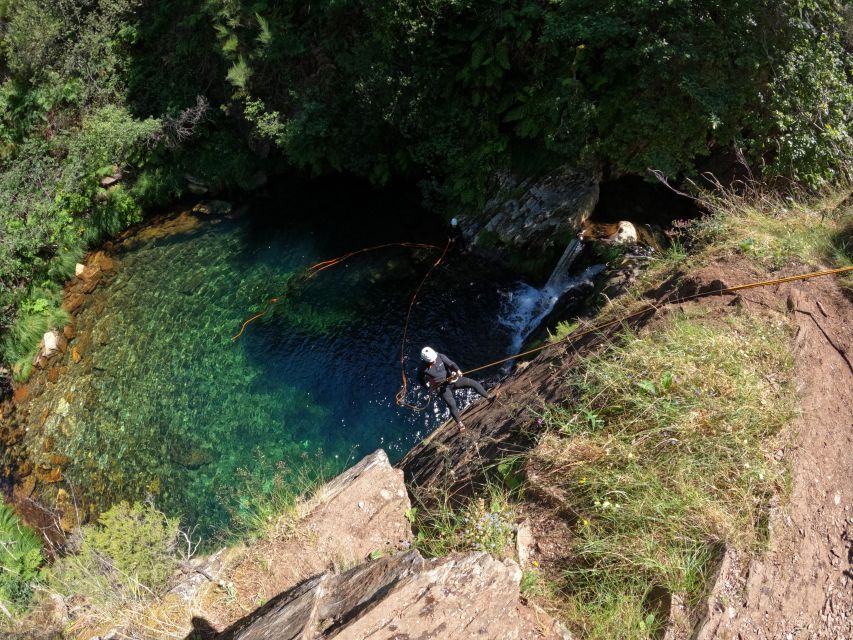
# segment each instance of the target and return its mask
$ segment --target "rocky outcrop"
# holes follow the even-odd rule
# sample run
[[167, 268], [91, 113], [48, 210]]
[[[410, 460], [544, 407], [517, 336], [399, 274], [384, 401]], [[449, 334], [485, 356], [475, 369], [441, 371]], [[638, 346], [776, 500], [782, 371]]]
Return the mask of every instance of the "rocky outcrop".
[[512, 560], [501, 562], [483, 552], [425, 561], [416, 550], [405, 553], [364, 564], [342, 574], [324, 573], [281, 595], [258, 611], [216, 637], [222, 640], [306, 640], [310, 638], [337, 638], [341, 640], [442, 638], [448, 640], [476, 637], [510, 640], [536, 637], [535, 631], [517, 613], [518, 593], [521, 570]]
[[593, 177], [565, 166], [543, 177], [521, 179], [509, 173], [501, 176], [497, 193], [478, 214], [460, 216], [459, 226], [463, 235], [472, 246], [482, 249], [499, 244], [512, 249], [528, 248], [545, 249], [561, 248], [592, 213], [598, 201], [599, 193], [598, 181]]
[[[285, 517], [271, 527], [270, 534], [249, 548], [228, 551], [218, 563], [216, 571], [205, 571], [212, 577], [205, 583], [194, 567], [174, 590], [185, 602], [219, 601], [207, 617], [207, 622], [221, 629], [257, 607], [258, 597], [268, 600], [304, 581], [334, 568], [351, 567], [364, 561], [373, 554], [386, 556], [409, 549], [412, 535], [406, 513], [411, 507], [401, 471], [393, 468], [383, 450], [377, 450], [321, 487], [311, 498], [299, 504], [293, 517]], [[222, 583], [229, 584], [230, 596], [222, 601]], [[188, 582], [196, 585], [192, 590], [186, 586]], [[199, 561], [203, 566], [207, 559]]]

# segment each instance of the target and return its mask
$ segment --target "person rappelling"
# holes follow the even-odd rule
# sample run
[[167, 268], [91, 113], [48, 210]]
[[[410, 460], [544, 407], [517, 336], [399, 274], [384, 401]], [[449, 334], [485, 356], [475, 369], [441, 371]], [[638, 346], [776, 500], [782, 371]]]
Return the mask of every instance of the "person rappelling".
[[489, 394], [479, 382], [463, 376], [460, 367], [446, 356], [427, 346], [421, 350], [421, 356], [422, 362], [418, 372], [419, 381], [426, 387], [431, 394], [440, 394], [447, 405], [453, 418], [461, 432], [465, 430], [453, 392], [458, 389], [470, 388], [483, 397], [491, 401], [496, 400], [496, 393]]

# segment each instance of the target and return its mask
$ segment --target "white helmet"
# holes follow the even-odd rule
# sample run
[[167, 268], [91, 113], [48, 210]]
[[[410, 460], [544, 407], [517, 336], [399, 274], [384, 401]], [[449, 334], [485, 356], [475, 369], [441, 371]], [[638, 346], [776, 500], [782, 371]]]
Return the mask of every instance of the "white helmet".
[[434, 363], [437, 359], [437, 354], [435, 350], [427, 346], [422, 349], [420, 353], [422, 360], [429, 363]]

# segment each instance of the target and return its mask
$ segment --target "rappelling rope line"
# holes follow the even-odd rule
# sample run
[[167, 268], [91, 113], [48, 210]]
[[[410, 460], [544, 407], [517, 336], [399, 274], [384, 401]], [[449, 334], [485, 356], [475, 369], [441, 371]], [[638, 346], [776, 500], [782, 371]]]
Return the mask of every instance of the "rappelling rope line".
[[536, 347], [489, 363], [466, 371], [461, 374], [466, 376], [472, 373], [528, 355], [539, 352], [551, 347], [576, 340], [582, 337], [620, 324], [651, 311], [656, 311], [663, 304], [678, 304], [702, 297], [725, 294], [749, 289], [838, 274], [853, 271], [853, 266], [839, 268], [751, 283], [702, 292], [671, 300], [666, 300], [660, 305], [652, 303], [637, 311], [623, 317], [596, 325], [579, 332], [574, 332], [561, 340]]
[[441, 264], [453, 242], [453, 238], [449, 238], [442, 253], [436, 261], [426, 273], [411, 297], [406, 316], [404, 326], [401, 342], [400, 355], [401, 377], [401, 387], [395, 397], [396, 405], [408, 408], [416, 412], [422, 412], [428, 407], [433, 398], [433, 394], [430, 395], [426, 403], [422, 406], [410, 404], [406, 399], [408, 391], [408, 382], [405, 370], [405, 351], [408, 329], [411, 315], [419, 292], [434, 270]]
[[318, 273], [324, 270], [334, 266], [356, 255], [362, 254], [367, 252], [394, 246], [417, 248], [425, 248], [435, 250], [441, 250], [441, 247], [435, 245], [422, 243], [395, 242], [383, 244], [365, 248], [345, 254], [337, 258], [320, 262], [315, 264], [308, 268], [308, 277], [312, 277]]
[[269, 300], [264, 310], [252, 316], [244, 321], [238, 333], [231, 337], [232, 341], [236, 341], [243, 333], [248, 325], [252, 322], [258, 319], [263, 316], [268, 312], [272, 305], [278, 302], [278, 298], [273, 297]]
[[[312, 265], [306, 269], [296, 281], [306, 281], [312, 278], [322, 271], [329, 268], [337, 265], [354, 256], [368, 252], [394, 246], [414, 248], [424, 248], [438, 251], [442, 248], [435, 245], [422, 243], [396, 242], [373, 246], [350, 252], [336, 258], [319, 262]], [[251, 323], [267, 314], [272, 306], [279, 301], [282, 296], [272, 298], [268, 301], [264, 310], [250, 317], [244, 321], [239, 331], [231, 338], [234, 342], [243, 334], [247, 326]]]

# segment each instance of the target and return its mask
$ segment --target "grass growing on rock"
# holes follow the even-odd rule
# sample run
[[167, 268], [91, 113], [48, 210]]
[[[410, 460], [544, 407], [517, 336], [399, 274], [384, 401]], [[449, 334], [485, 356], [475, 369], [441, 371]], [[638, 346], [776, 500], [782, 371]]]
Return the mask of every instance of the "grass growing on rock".
[[429, 507], [422, 505], [412, 509], [406, 515], [416, 528], [414, 546], [426, 556], [437, 557], [460, 551], [485, 551], [499, 558], [506, 558], [514, 540], [514, 528], [517, 512], [513, 496], [498, 483], [488, 481], [482, 497], [461, 501], [455, 501], [448, 497], [444, 501]]
[[572, 528], [571, 555], [562, 570], [559, 607], [568, 622], [588, 638], [647, 637], [667, 621], [653, 604], [655, 591], [662, 589], [695, 604], [703, 594], [714, 558], [726, 544], [751, 553], [761, 549], [767, 538], [765, 519], [770, 502], [786, 488], [785, 467], [773, 457], [782, 427], [793, 417], [792, 360], [788, 350], [778, 348], [790, 339], [785, 323], [752, 317], [737, 311], [709, 321], [698, 311], [673, 313], [652, 331], [624, 334], [600, 353], [583, 358], [567, 375], [568, 407], [547, 407], [542, 417], [549, 431], [530, 457], [531, 476], [559, 492]]

